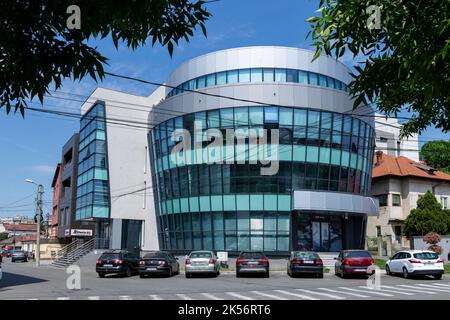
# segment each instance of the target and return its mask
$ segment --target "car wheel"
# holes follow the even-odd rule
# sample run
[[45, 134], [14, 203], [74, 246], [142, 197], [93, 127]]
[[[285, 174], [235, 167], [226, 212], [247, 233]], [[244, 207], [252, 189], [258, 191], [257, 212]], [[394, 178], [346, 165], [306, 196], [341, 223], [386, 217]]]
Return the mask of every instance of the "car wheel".
[[385, 266], [386, 275], [391, 276], [389, 275], [393, 275], [392, 274], [388, 265]]
[[241, 276], [242, 275], [238, 272], [236, 272], [236, 278], [240, 278]]
[[104, 278], [105, 276], [105, 274], [103, 273], [98, 273], [99, 278]]
[[141, 278], [145, 278], [146, 276], [143, 274], [139, 274], [140, 279]]
[[407, 279], [408, 277], [409, 279], [409, 274], [407, 269], [404, 267], [403, 270], [403, 278]]
[[323, 278], [324, 277], [323, 273], [318, 273], [320, 274], [317, 274], [318, 279], [319, 278]]
[[186, 278], [190, 278], [192, 276], [188, 273], [186, 273], [185, 276]]
[[434, 275], [434, 279], [439, 280], [443, 279], [442, 278], [442, 274], [438, 274], [440, 275]]
[[346, 277], [346, 275], [342, 269], [340, 272], [340, 274], [341, 278], [345, 279]]
[[266, 272], [264, 277], [267, 278], [271, 277], [270, 276], [270, 272], [268, 271]]
[[130, 267], [129, 266], [126, 270], [125, 275], [127, 277], [131, 277], [132, 275], [132, 271]]

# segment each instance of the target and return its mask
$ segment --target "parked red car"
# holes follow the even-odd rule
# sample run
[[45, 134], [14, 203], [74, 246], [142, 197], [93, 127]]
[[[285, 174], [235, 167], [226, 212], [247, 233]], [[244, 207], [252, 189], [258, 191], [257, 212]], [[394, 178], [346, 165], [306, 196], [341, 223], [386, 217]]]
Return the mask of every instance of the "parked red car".
[[374, 260], [368, 251], [362, 250], [342, 250], [339, 255], [336, 259], [335, 268], [335, 275], [340, 275], [343, 279], [348, 275], [363, 275], [367, 277], [376, 271], [372, 268], [368, 268], [374, 265]]

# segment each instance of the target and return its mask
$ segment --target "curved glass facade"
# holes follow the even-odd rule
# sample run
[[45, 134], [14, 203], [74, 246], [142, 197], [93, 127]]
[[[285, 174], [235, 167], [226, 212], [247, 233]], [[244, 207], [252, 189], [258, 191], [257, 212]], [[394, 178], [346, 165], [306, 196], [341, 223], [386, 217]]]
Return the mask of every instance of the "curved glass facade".
[[179, 85], [170, 91], [166, 98], [185, 92], [187, 90], [197, 90], [209, 87], [229, 84], [242, 83], [272, 82], [293, 83], [298, 83], [319, 86], [348, 92], [347, 86], [339, 80], [325, 75], [313, 72], [301, 70], [280, 68], [247, 68], [245, 69], [237, 69], [213, 73], [198, 77], [185, 82]]
[[[369, 124], [349, 115], [312, 109], [265, 106], [254, 106], [217, 109], [193, 113], [170, 119], [154, 127], [149, 135], [161, 249], [185, 252], [194, 249], [237, 251], [252, 249], [275, 253], [287, 253], [290, 249], [290, 240], [292, 196], [294, 190], [319, 190], [351, 193], [366, 196], [370, 194], [371, 166], [374, 143], [374, 130]], [[194, 121], [200, 122], [203, 130], [218, 129], [225, 137], [227, 129], [260, 132], [265, 129], [279, 129], [279, 146], [278, 151], [279, 169], [276, 175], [262, 176], [260, 170], [263, 165], [255, 160], [260, 159], [251, 140], [246, 139], [244, 144], [228, 144], [211, 151], [222, 154], [223, 163], [211, 163], [207, 161], [211, 150], [207, 147], [210, 142], [203, 142], [200, 149], [186, 151], [183, 161], [174, 162], [171, 153], [176, 143], [170, 138], [175, 129], [185, 129], [194, 137]], [[192, 147], [196, 143], [192, 137]]]

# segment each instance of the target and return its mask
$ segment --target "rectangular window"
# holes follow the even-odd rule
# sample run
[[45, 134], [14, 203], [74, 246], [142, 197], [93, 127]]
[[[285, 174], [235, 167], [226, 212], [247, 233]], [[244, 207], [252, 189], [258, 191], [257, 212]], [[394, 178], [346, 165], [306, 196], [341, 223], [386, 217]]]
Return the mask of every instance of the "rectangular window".
[[298, 81], [298, 74], [297, 70], [287, 69], [286, 74], [286, 81], [288, 82], [292, 82], [297, 83]]
[[441, 197], [441, 203], [442, 207], [444, 210], [448, 209], [448, 197]]
[[375, 196], [377, 197], [379, 201], [379, 205], [380, 207], [382, 206], [386, 206], [388, 205], [387, 200], [388, 199], [387, 194], [383, 194]]
[[264, 110], [265, 114], [264, 123], [278, 123], [278, 108], [274, 107], [265, 107]]
[[304, 71], [299, 71], [298, 74], [298, 81], [299, 83], [308, 84], [308, 72]]
[[216, 74], [209, 74], [211, 75], [207, 75], [206, 80], [206, 86], [208, 87], [217, 85], [216, 84]]
[[286, 82], [286, 69], [275, 69], [275, 82]]
[[287, 126], [292, 126], [293, 120], [293, 109], [291, 108], [280, 108], [280, 116], [279, 114], [280, 120], [280, 125]]
[[227, 76], [226, 71], [222, 72], [217, 73], [216, 82], [217, 85], [225, 85], [227, 82]]
[[319, 85], [319, 81], [318, 74], [316, 73], [310, 72], [309, 75], [309, 83], [313, 85]]
[[235, 121], [237, 126], [247, 126], [248, 124], [248, 108], [246, 107], [239, 107], [241, 108], [236, 108], [234, 109], [235, 115], [234, 113]]
[[327, 77], [323, 75], [319, 75], [319, 80], [320, 86], [325, 87], [327, 86]]
[[263, 71], [263, 81], [266, 82], [273, 82], [274, 80], [274, 69], [270, 68], [264, 68]]
[[335, 80], [333, 78], [329, 77], [327, 77], [328, 82], [327, 83], [327, 84], [329, 88], [333, 88], [337, 87], [335, 85]]
[[250, 69], [240, 69], [239, 72], [239, 82], [241, 83], [250, 82]]
[[400, 195], [398, 194], [392, 194], [392, 205], [395, 206], [401, 206], [401, 202]]
[[198, 77], [200, 78], [196, 79], [196, 88], [199, 89], [204, 88], [205, 86], [205, 78], [204, 76], [202, 77]]
[[251, 125], [262, 125], [264, 122], [264, 115], [263, 108], [261, 107], [250, 107], [249, 112], [249, 120]]
[[263, 70], [262, 68], [258, 68], [256, 69], [251, 69], [251, 82], [262, 82], [263, 80]]
[[229, 84], [233, 84], [238, 82], [238, 70], [229, 70], [231, 71], [227, 71], [227, 83]]

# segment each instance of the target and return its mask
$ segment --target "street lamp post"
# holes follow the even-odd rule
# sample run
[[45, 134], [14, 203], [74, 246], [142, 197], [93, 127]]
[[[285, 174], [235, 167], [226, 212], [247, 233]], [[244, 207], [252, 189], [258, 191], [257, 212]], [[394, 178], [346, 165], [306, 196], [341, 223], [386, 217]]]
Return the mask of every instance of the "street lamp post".
[[24, 180], [29, 183], [35, 184], [37, 187], [37, 224], [36, 231], [37, 233], [36, 238], [36, 242], [35, 257], [36, 267], [40, 267], [40, 229], [41, 225], [42, 205], [42, 197], [44, 190], [43, 186], [44, 185], [35, 183], [33, 180], [28, 179]]

